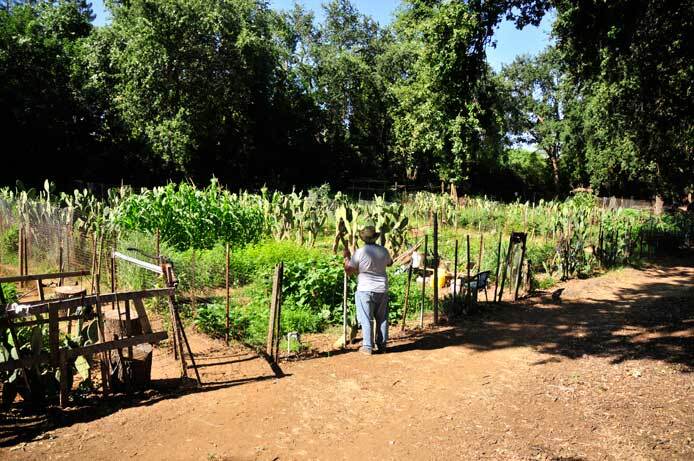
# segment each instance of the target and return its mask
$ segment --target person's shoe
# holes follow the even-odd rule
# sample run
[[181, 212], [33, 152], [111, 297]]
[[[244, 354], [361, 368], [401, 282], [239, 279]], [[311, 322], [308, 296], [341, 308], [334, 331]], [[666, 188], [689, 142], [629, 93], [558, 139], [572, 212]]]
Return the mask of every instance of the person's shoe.
[[380, 346], [377, 346], [377, 347], [374, 352], [377, 354], [385, 354], [387, 351], [387, 347], [384, 345]]
[[372, 349], [368, 348], [362, 346], [362, 347], [359, 348], [359, 352], [366, 355], [372, 355]]

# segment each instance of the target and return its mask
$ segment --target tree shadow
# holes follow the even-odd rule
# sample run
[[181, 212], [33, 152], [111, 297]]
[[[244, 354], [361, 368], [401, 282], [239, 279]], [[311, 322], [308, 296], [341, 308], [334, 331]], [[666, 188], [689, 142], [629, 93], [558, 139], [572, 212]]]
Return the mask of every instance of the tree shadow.
[[43, 438], [46, 432], [80, 423], [87, 423], [108, 416], [121, 410], [136, 407], [149, 407], [162, 401], [174, 399], [192, 394], [204, 393], [251, 383], [277, 379], [292, 375], [271, 373], [267, 375], [240, 379], [205, 383], [199, 387], [193, 378], [175, 378], [153, 379], [148, 389], [128, 394], [120, 394], [104, 396], [93, 394], [75, 401], [73, 406], [63, 409], [53, 406], [36, 408], [26, 405], [15, 405], [0, 417], [0, 449]]
[[[675, 365], [683, 372], [694, 372], [694, 282], [688, 272], [665, 267], [661, 274], [653, 273], [649, 283], [633, 288], [621, 288], [610, 295], [568, 300], [561, 304], [541, 304], [537, 298], [530, 298], [518, 304], [482, 304], [479, 312], [475, 315], [463, 318], [450, 327], [398, 343], [389, 348], [389, 353], [436, 349], [458, 345], [462, 345], [480, 351], [529, 346], [542, 353], [572, 359], [588, 356], [609, 358], [612, 363], [620, 363], [627, 360], [655, 360]], [[536, 365], [557, 360], [550, 358]]]

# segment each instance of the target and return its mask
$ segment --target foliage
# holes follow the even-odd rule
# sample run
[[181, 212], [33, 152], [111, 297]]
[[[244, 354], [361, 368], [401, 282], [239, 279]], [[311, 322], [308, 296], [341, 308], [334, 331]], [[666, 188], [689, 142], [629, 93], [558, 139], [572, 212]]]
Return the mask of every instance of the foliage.
[[[7, 304], [11, 304], [18, 301], [18, 294], [17, 289], [15, 284], [6, 283], [0, 285], [0, 288], [2, 291]], [[4, 306], [0, 306], [0, 308], [4, 308]]]
[[510, 129], [514, 136], [514, 142], [534, 145], [544, 153], [552, 173], [555, 192], [560, 193], [559, 160], [562, 150], [562, 137], [565, 127], [564, 120], [567, 110], [567, 106], [564, 101], [563, 84], [564, 77], [559, 68], [559, 55], [555, 48], [550, 47], [534, 58], [526, 55], [518, 57], [509, 65], [502, 68], [500, 77], [510, 95], [511, 100], [509, 117], [511, 121]]
[[587, 2], [557, 1], [556, 6], [558, 13], [553, 33], [557, 36], [563, 64], [586, 103], [587, 110], [584, 134], [586, 138], [586, 156], [593, 186], [602, 190], [623, 188], [626, 182], [636, 190], [641, 186], [662, 194], [679, 195], [692, 186], [694, 171], [692, 153], [692, 98], [684, 96], [690, 94], [694, 71], [691, 65], [688, 32], [693, 28], [694, 6], [691, 2], [664, 3], [657, 1], [642, 1], [636, 9], [629, 1]]
[[[21, 368], [8, 372], [0, 372], [0, 382], [2, 382], [2, 407], [10, 406], [18, 393], [24, 400], [35, 404], [55, 400], [59, 391], [60, 371], [45, 363], [25, 369]], [[16, 343], [8, 329], [0, 329], [0, 362], [35, 356], [42, 353], [47, 354], [49, 350], [48, 337], [48, 327], [46, 323], [30, 327], [16, 328]], [[76, 336], [61, 335], [59, 346], [63, 348], [71, 348], [93, 344], [98, 340], [96, 320], [92, 320], [77, 332]], [[68, 386], [72, 388], [73, 375], [77, 373], [83, 378], [80, 387], [84, 389], [91, 386], [90, 375], [91, 357], [78, 356], [71, 359], [68, 365], [69, 374], [67, 378]], [[41, 317], [37, 315], [37, 321]]]
[[19, 229], [17, 226], [10, 226], [2, 235], [0, 241], [0, 245], [2, 245], [2, 251], [6, 253], [14, 254], [18, 252]]
[[238, 197], [221, 188], [215, 178], [208, 187], [201, 190], [190, 184], [182, 183], [178, 185], [170, 184], [150, 190], [144, 188], [140, 194], [132, 194], [125, 199], [118, 214], [119, 223], [123, 228], [149, 232], [153, 234], [159, 230], [162, 241], [181, 251], [189, 248], [198, 249], [210, 248], [220, 241], [242, 246], [259, 240], [265, 227], [261, 210], [258, 206], [241, 205]]

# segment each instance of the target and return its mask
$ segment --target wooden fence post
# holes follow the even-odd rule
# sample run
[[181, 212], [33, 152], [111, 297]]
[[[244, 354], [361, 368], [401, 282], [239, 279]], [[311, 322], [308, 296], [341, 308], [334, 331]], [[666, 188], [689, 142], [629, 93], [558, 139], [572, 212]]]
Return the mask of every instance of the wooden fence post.
[[497, 290], [499, 286], [500, 264], [501, 251], [502, 239], [502, 232], [500, 232], [499, 235], [498, 247], [497, 252], [497, 256], [496, 275], [495, 280], [494, 299], [493, 297], [495, 304], [497, 301]]
[[280, 330], [281, 308], [281, 297], [283, 270], [283, 263], [281, 262], [276, 266], [273, 280], [273, 284], [268, 325], [268, 334], [266, 348], [266, 352], [273, 362], [277, 363], [278, 359], [279, 334]]

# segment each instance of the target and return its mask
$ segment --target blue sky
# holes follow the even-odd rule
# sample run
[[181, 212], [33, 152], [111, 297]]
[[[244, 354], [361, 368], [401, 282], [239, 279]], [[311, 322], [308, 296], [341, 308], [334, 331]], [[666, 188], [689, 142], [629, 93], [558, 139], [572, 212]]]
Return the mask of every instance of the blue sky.
[[[488, 59], [493, 68], [498, 71], [502, 64], [509, 64], [519, 54], [536, 54], [547, 46], [550, 42], [549, 33], [554, 16], [547, 16], [538, 27], [529, 26], [520, 31], [510, 22], [503, 22], [498, 28], [493, 39], [497, 42], [496, 48], [489, 47], [487, 51]], [[363, 13], [371, 16], [383, 25], [390, 23], [401, 0], [352, 0], [356, 7]], [[108, 14], [105, 9], [102, 0], [91, 0], [96, 17], [95, 24], [102, 25], [108, 21]], [[322, 10], [320, 6], [323, 0], [299, 0], [305, 7], [315, 11], [320, 19]], [[270, 6], [279, 9], [287, 9], [292, 8], [295, 0], [270, 0]]]

